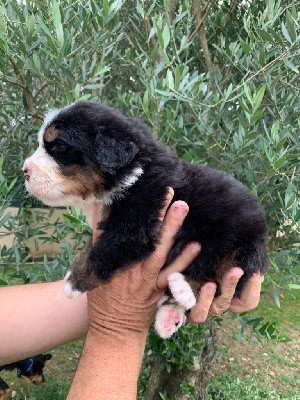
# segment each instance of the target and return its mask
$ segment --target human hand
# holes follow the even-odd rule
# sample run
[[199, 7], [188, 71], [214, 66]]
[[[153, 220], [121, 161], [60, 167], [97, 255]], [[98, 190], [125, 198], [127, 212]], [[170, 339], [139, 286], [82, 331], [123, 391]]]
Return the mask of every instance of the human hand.
[[196, 243], [189, 244], [171, 265], [161, 271], [168, 254], [174, 243], [174, 239], [188, 212], [188, 208], [187, 204], [181, 201], [175, 201], [167, 212], [167, 210], [174, 194], [173, 190], [170, 189], [167, 202], [161, 213], [161, 218], [162, 223], [160, 243], [157, 246], [153, 254], [147, 259], [132, 266], [127, 270], [119, 272], [110, 282], [101, 285], [97, 288], [87, 293], [89, 311], [90, 325], [90, 329], [108, 333], [109, 334], [126, 331], [147, 331], [152, 321], [156, 311], [156, 305], [163, 291], [168, 286], [167, 278], [170, 273], [183, 271], [192, 261], [200, 251], [200, 245]]
[[214, 282], [209, 282], [202, 286], [198, 298], [197, 303], [191, 310], [189, 314], [189, 322], [201, 323], [215, 316], [221, 315], [228, 310], [239, 313], [251, 310], [257, 307], [260, 297], [261, 285], [264, 279], [259, 273], [255, 274], [250, 278], [242, 292], [240, 297], [234, 297], [236, 287], [243, 273], [242, 269], [237, 267], [231, 269], [225, 274], [221, 283], [221, 295], [215, 299], [216, 285]]
[[[161, 213], [162, 229], [160, 242], [155, 251], [150, 258], [133, 266], [129, 269], [120, 273], [110, 282], [88, 293], [91, 326], [98, 329], [98, 321], [114, 325], [114, 329], [128, 328], [135, 329], [141, 329], [148, 328], [155, 314], [157, 301], [168, 284], [167, 278], [171, 272], [182, 272], [196, 256], [200, 250], [199, 244], [193, 243], [186, 247], [180, 256], [167, 269], [161, 269], [174, 242], [174, 238], [188, 212], [188, 205], [181, 201], [175, 202], [166, 213], [168, 207], [172, 199], [174, 192], [170, 190], [168, 201]], [[220, 315], [227, 311], [242, 312], [250, 310], [256, 307], [259, 303], [261, 284], [264, 278], [259, 274], [253, 275], [244, 289], [240, 298], [234, 297], [236, 287], [240, 278], [243, 274], [242, 269], [236, 267], [231, 269], [225, 274], [221, 283], [221, 295], [215, 299], [216, 286], [215, 282], [208, 282], [201, 288], [196, 304], [189, 313], [189, 322], [201, 323], [213, 316]], [[94, 230], [94, 239], [101, 233]], [[96, 227], [97, 217], [94, 224]]]

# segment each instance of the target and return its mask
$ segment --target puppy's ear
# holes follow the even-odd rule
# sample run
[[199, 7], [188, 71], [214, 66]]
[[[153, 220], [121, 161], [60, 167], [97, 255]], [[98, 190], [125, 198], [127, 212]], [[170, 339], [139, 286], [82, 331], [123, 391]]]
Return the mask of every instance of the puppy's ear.
[[127, 165], [132, 161], [139, 150], [139, 146], [128, 138], [121, 138], [118, 136], [110, 135], [106, 135], [100, 132], [98, 132], [95, 141], [96, 158], [98, 163], [103, 171], [112, 174], [116, 174], [117, 170]]

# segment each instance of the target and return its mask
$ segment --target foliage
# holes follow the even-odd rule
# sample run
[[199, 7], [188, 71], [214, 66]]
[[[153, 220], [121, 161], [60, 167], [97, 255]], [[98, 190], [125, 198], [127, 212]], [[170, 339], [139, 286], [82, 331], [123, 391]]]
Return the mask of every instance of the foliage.
[[164, 368], [170, 373], [172, 364], [176, 366], [180, 369], [188, 368], [192, 365], [193, 357], [196, 357], [204, 344], [203, 333], [206, 328], [200, 325], [186, 324], [180, 331], [173, 335], [172, 340], [164, 340], [158, 337], [152, 328], [149, 333], [150, 337], [146, 351], [149, 359], [154, 357], [163, 356], [163, 360], [162, 360]]
[[[30, 1], [0, 0], [0, 80], [1, 84], [0, 135], [1, 148], [4, 155], [3, 170], [0, 180], [2, 190], [0, 218], [5, 229], [16, 234], [16, 241], [11, 249], [1, 248], [1, 262], [6, 268], [6, 283], [13, 278], [16, 268], [23, 281], [33, 280], [24, 267], [30, 260], [24, 239], [31, 236], [41, 240], [63, 240], [68, 232], [76, 226], [76, 247], [82, 234], [87, 232], [87, 227], [80, 228], [82, 217], [74, 211], [71, 217], [65, 217], [66, 226], [58, 222], [53, 236], [47, 238], [44, 229], [47, 223], [47, 211], [39, 215], [37, 228], [31, 227], [30, 201], [20, 189], [21, 169], [24, 158], [32, 152], [35, 146], [35, 137], [45, 111], [82, 99], [102, 101], [113, 105], [128, 115], [138, 116], [151, 126], [157, 137], [183, 158], [191, 162], [202, 162], [229, 172], [242, 181], [258, 196], [266, 211], [270, 235], [269, 245], [272, 274], [265, 281], [272, 286], [275, 302], [280, 306], [279, 290], [287, 288], [299, 288], [299, 211], [299, 158], [300, 139], [299, 118], [300, 12], [295, 1], [274, 0], [238, 2], [231, 0], [205, 2], [182, 0], [149, 1], [145, 0], [88, 0], [84, 2], [69, 0], [36, 0]], [[71, 249], [68, 244], [63, 253], [54, 261], [44, 260], [42, 271], [43, 279], [55, 279], [63, 273], [71, 259]], [[16, 218], [6, 213], [6, 209], [13, 201], [24, 204]], [[264, 321], [259, 329], [266, 336], [274, 335], [272, 322]], [[168, 356], [174, 343], [163, 344], [168, 363], [178, 363], [176, 356]], [[176, 344], [185, 347], [190, 341], [190, 337], [183, 332]], [[256, 322], [245, 316], [241, 323], [256, 330]], [[41, 273], [35, 267], [35, 279], [41, 279]], [[204, 36], [198, 35], [204, 25]]]

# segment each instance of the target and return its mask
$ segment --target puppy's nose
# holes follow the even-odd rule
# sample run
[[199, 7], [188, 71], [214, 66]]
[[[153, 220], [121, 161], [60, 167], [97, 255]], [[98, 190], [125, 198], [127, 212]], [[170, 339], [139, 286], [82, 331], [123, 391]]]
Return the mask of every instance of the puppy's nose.
[[24, 167], [23, 169], [23, 173], [26, 180], [27, 181], [29, 181], [31, 175], [31, 171], [28, 167]]

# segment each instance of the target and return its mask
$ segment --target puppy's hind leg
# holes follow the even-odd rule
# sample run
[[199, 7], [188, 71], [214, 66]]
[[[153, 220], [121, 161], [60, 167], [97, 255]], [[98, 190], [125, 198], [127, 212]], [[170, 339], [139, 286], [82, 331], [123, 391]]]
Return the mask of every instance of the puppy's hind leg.
[[168, 277], [169, 288], [176, 302], [187, 310], [191, 309], [196, 303], [196, 298], [190, 285], [185, 279], [184, 275], [178, 272], [173, 272]]
[[188, 282], [186, 281], [184, 276], [180, 273], [171, 273], [168, 278], [169, 288], [173, 296], [173, 298], [166, 295], [162, 296], [158, 303], [158, 310], [156, 315], [155, 328], [159, 336], [165, 339], [171, 337], [186, 321], [186, 311], [192, 308], [196, 303], [196, 299], [192, 289]]
[[158, 310], [156, 316], [155, 325], [155, 329], [159, 336], [164, 339], [170, 338], [181, 326], [185, 324], [186, 320], [186, 309], [177, 303], [171, 298], [164, 294], [158, 303]]

